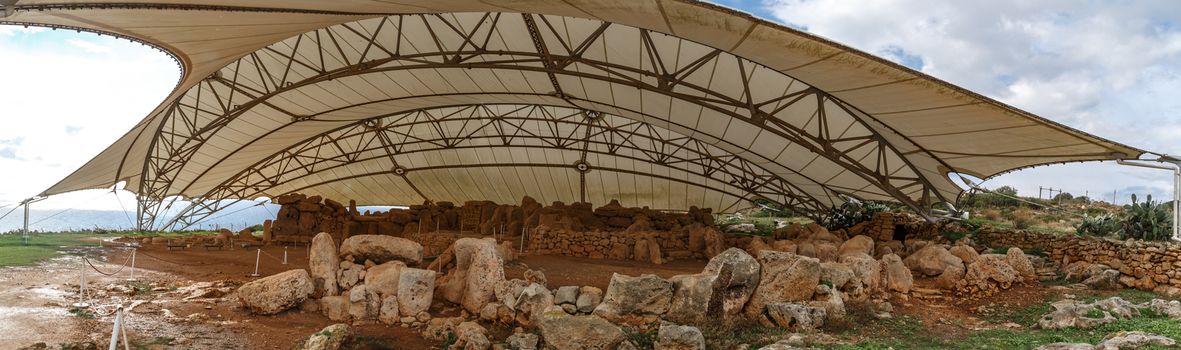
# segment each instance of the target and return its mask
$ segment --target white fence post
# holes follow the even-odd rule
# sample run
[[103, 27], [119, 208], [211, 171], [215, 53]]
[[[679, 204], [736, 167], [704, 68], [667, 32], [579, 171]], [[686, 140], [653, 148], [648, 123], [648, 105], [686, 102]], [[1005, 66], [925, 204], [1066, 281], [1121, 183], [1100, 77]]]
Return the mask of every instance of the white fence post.
[[258, 249], [256, 253], [256, 264], [254, 269], [254, 273], [249, 276], [253, 277], [259, 277], [259, 265], [261, 253], [261, 249]]

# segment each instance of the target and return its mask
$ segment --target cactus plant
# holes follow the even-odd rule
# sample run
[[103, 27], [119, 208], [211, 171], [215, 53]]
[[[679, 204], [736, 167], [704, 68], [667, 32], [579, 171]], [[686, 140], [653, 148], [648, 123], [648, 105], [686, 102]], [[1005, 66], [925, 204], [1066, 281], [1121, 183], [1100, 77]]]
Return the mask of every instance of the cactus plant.
[[1143, 204], [1137, 201], [1135, 194], [1131, 195], [1132, 203], [1125, 211], [1126, 218], [1123, 227], [1122, 238], [1133, 238], [1147, 240], [1168, 240], [1172, 234], [1172, 216], [1167, 205], [1153, 201], [1152, 196], [1148, 195]]

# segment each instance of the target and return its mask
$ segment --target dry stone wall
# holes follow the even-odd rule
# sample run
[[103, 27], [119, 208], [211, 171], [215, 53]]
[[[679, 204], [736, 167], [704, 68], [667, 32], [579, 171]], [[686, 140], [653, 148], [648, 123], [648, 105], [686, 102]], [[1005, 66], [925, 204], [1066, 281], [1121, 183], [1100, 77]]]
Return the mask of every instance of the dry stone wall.
[[1161, 242], [1125, 241], [1095, 237], [1054, 234], [1035, 232], [986, 229], [977, 234], [982, 240], [993, 246], [1013, 246], [1028, 250], [1036, 247], [1041, 249], [1053, 260], [1063, 266], [1079, 262], [1105, 265], [1120, 272], [1119, 281], [1123, 286], [1173, 295], [1181, 295], [1181, 245]]
[[318, 232], [328, 232], [337, 242], [354, 235], [391, 235], [412, 239], [424, 246], [424, 254], [431, 256], [441, 253], [461, 236], [482, 236], [519, 237], [524, 231], [536, 241], [528, 244], [545, 254], [563, 254], [575, 256], [606, 256], [613, 243], [624, 243], [631, 245], [645, 237], [657, 242], [676, 257], [689, 256], [684, 252], [688, 233], [683, 228], [695, 225], [713, 227], [712, 210], [693, 208], [683, 213], [672, 213], [634, 207], [624, 207], [616, 200], [596, 209], [589, 203], [566, 204], [558, 201], [546, 207], [529, 197], [524, 197], [519, 205], [498, 204], [488, 201], [470, 201], [458, 206], [450, 202], [429, 202], [404, 209], [373, 212], [360, 212], [352, 200], [347, 206], [330, 199], [295, 193], [274, 198], [281, 207], [275, 220], [264, 223], [264, 238], [281, 243], [308, 243]]

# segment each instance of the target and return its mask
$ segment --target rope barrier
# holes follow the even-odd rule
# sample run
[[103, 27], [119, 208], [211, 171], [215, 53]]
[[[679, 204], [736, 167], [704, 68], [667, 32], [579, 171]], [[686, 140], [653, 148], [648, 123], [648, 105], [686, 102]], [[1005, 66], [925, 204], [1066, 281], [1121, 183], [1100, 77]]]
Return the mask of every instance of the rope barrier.
[[283, 260], [267, 252], [260, 249], [259, 250], [260, 252], [271, 258], [276, 260], [277, 261], [282, 263], [283, 261]]
[[202, 266], [205, 264], [189, 264], [176, 262], [165, 259], [146, 253], [139, 253], [137, 254], [148, 256], [146, 257], [152, 258], [156, 260], [180, 266]]
[[82, 255], [82, 259], [95, 271], [103, 275], [109, 276], [113, 276], [124, 270], [128, 265], [130, 261], [131, 255], [128, 255], [123, 265], [119, 267], [119, 269], [112, 273], [108, 273], [103, 271], [99, 269], [86, 257]]

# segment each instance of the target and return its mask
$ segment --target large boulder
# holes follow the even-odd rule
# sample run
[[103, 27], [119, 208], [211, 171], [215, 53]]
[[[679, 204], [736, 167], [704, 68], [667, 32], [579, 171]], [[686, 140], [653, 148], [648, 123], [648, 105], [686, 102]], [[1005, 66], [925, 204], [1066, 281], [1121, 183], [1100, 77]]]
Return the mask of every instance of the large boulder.
[[713, 282], [711, 295], [708, 304], [707, 314], [711, 316], [720, 316], [727, 318], [739, 315], [760, 283], [761, 273], [761, 266], [755, 258], [738, 248], [730, 248], [718, 254], [709, 261], [703, 270], [703, 274], [715, 275]]
[[433, 298], [436, 276], [436, 271], [412, 268], [403, 268], [400, 273], [396, 293], [396, 301], [401, 315], [406, 316], [415, 316], [422, 312], [428, 311]]
[[965, 284], [984, 291], [994, 290], [998, 287], [1001, 289], [1007, 289], [1015, 282], [1019, 280], [1018, 272], [1008, 263], [1007, 255], [991, 254], [983, 254], [974, 262], [968, 266], [966, 274], [963, 279]]
[[874, 248], [875, 247], [873, 239], [864, 235], [858, 235], [851, 238], [840, 245], [838, 252], [838, 256], [843, 256], [857, 253], [861, 253], [869, 255], [873, 255], [875, 251]]
[[337, 247], [331, 235], [326, 232], [321, 232], [314, 237], [310, 245], [309, 265], [310, 277], [312, 281], [315, 294], [326, 296], [332, 296], [340, 294], [337, 281], [337, 273], [340, 263]]
[[703, 334], [695, 327], [684, 325], [678, 325], [667, 322], [662, 322], [658, 330], [658, 334], [654, 349], [657, 350], [705, 350], [705, 340]]
[[958, 266], [961, 270], [964, 266], [962, 260], [949, 252], [942, 246], [935, 244], [930, 244], [920, 249], [907, 257], [904, 261], [905, 265], [913, 271], [918, 272], [924, 276], [937, 276], [941, 274], [949, 267]]
[[619, 327], [598, 316], [592, 315], [573, 316], [565, 313], [558, 308], [552, 308], [539, 317], [538, 325], [541, 335], [548, 348], [560, 350], [575, 349], [598, 350], [613, 350], [625, 341], [624, 333]]
[[602, 303], [594, 310], [593, 314], [611, 320], [627, 322], [634, 321], [641, 323], [653, 320], [666, 313], [670, 306], [674, 288], [672, 283], [655, 275], [644, 275], [637, 277], [628, 276], [615, 273], [612, 277]]
[[965, 245], [957, 245], [952, 247], [949, 251], [949, 253], [961, 259], [964, 265], [970, 264], [976, 260], [979, 256], [979, 254], [976, 250], [969, 246]]
[[265, 277], [242, 285], [237, 291], [238, 298], [254, 313], [265, 315], [273, 315], [298, 305], [308, 298], [313, 292], [314, 288], [306, 270], [296, 269]]
[[300, 349], [303, 350], [338, 350], [344, 348], [344, 344], [352, 337], [354, 333], [351, 327], [346, 324], [335, 324], [324, 328], [320, 331], [313, 334], [306, 340]]
[[760, 281], [745, 309], [746, 314], [753, 317], [763, 314], [765, 304], [810, 300], [816, 287], [820, 283], [820, 260], [794, 254], [772, 251], [762, 251], [758, 258], [760, 265]]
[[555, 304], [553, 294], [542, 285], [536, 283], [532, 283], [522, 289], [510, 309], [515, 311], [515, 316], [518, 323], [525, 326], [531, 326], [536, 325], [547, 310]]
[[368, 260], [378, 263], [396, 260], [404, 262], [410, 265], [416, 265], [422, 262], [423, 245], [404, 238], [382, 235], [357, 235], [347, 238], [340, 246], [339, 253], [340, 257], [352, 257], [354, 261], [363, 261]]
[[402, 261], [390, 261], [370, 268], [365, 272], [364, 283], [368, 291], [377, 293], [383, 297], [395, 296], [397, 292], [401, 273], [406, 266]]
[[1121, 287], [1119, 280], [1121, 273], [1117, 270], [1111, 269], [1107, 269], [1082, 281], [1083, 284], [1093, 289], [1106, 290], [1115, 290]]
[[496, 288], [504, 279], [503, 260], [497, 252], [495, 239], [489, 238], [485, 239], [467, 238], [462, 238], [458, 240], [431, 265], [431, 269], [451, 268], [446, 274], [439, 278], [437, 282], [437, 292], [444, 299], [454, 303], [460, 304], [470, 313], [478, 313], [486, 303], [496, 299]]
[[706, 257], [711, 258], [715, 257], [723, 252], [725, 248], [725, 240], [721, 233], [711, 227], [707, 227], [704, 236], [705, 249], [704, 253]]
[[328, 296], [320, 299], [320, 308], [322, 313], [331, 320], [337, 322], [346, 322], [351, 319], [349, 307], [350, 305], [349, 296], [343, 295], [338, 295], [336, 296]]
[[1065, 279], [1073, 281], [1082, 281], [1098, 275], [1107, 270], [1112, 268], [1103, 264], [1097, 264], [1084, 261], [1077, 261], [1068, 264], [1062, 268], [1062, 272], [1066, 273]]
[[1088, 304], [1073, 300], [1064, 300], [1050, 304], [1053, 309], [1049, 314], [1043, 316], [1038, 322], [1038, 326], [1043, 329], [1081, 328], [1086, 329], [1093, 328], [1099, 325], [1118, 321], [1110, 312], [1102, 310], [1095, 304]]
[[673, 293], [666, 319], [678, 322], [695, 324], [707, 320], [707, 313], [712, 305], [710, 300], [713, 299], [715, 281], [719, 276], [715, 274], [701, 273], [690, 275], [678, 275], [668, 278], [673, 285]]
[[1022, 280], [1026, 282], [1032, 282], [1038, 280], [1037, 272], [1029, 258], [1025, 255], [1021, 249], [1016, 247], [1010, 247], [1006, 254], [1006, 259], [1009, 264], [1017, 273]]
[[825, 309], [827, 320], [843, 320], [847, 313], [844, 301], [843, 293], [828, 286], [822, 284], [817, 286], [813, 301], [808, 302], [807, 305]]
[[840, 290], [845, 290], [846, 285], [855, 278], [852, 268], [847, 264], [831, 262], [826, 262], [821, 264], [821, 280], [829, 282], [833, 288]]
[[767, 305], [765, 313], [766, 317], [764, 320], [768, 326], [776, 326], [780, 328], [789, 328], [801, 331], [811, 331], [823, 326], [827, 318], [827, 310], [824, 308], [791, 303], [773, 303]]
[[885, 284], [885, 288], [891, 291], [903, 293], [908, 293], [913, 285], [913, 277], [910, 270], [907, 268], [900, 257], [894, 254], [886, 254], [881, 258], [881, 263]]
[[522, 333], [515, 333], [506, 338], [505, 342], [509, 349], [524, 350], [538, 350], [539, 337], [536, 334], [520, 332]]
[[1107, 335], [1101, 342], [1096, 345], [1095, 349], [1104, 350], [1137, 349], [1149, 346], [1168, 347], [1172, 347], [1177, 343], [1174, 339], [1167, 337], [1148, 333], [1140, 331], [1119, 331], [1119, 332]]
[[853, 277], [844, 290], [848, 290], [852, 297], [859, 298], [880, 290], [882, 278], [881, 264], [870, 256], [865, 254], [852, 254], [841, 257], [841, 263], [847, 265], [853, 273]]
[[815, 253], [814, 257], [823, 262], [834, 262], [839, 259], [838, 250], [838, 246], [834, 243], [823, 241], [816, 241], [814, 244]]

